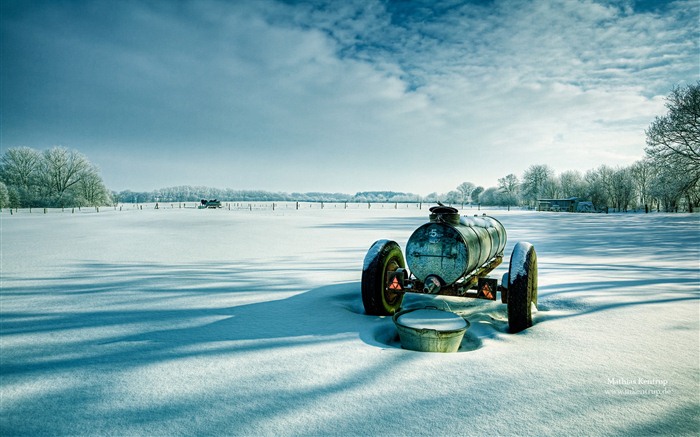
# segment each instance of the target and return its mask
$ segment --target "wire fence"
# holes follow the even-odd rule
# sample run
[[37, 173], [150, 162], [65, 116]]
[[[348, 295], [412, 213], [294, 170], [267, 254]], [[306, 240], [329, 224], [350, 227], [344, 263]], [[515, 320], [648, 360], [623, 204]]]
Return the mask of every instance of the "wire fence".
[[[251, 202], [223, 202], [215, 206], [189, 201], [191, 202], [162, 202], [140, 203], [122, 203], [111, 206], [74, 207], [54, 208], [41, 207], [37, 208], [30, 207], [20, 208], [0, 208], [0, 214], [6, 215], [27, 214], [53, 214], [60, 213], [64, 214], [95, 213], [107, 211], [118, 211], [184, 209], [213, 210], [240, 211], [281, 211], [326, 210], [370, 210], [374, 209], [417, 210], [427, 209], [433, 203], [413, 202], [303, 202], [290, 201], [276, 202], [265, 201]], [[469, 208], [470, 204], [463, 207]], [[472, 208], [477, 209], [476, 205]]]

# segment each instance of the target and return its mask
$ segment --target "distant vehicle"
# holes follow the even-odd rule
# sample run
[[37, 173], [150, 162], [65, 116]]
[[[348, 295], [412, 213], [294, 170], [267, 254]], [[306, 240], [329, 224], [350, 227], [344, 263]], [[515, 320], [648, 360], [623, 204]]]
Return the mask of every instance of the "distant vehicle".
[[514, 247], [510, 260], [508, 273], [503, 274], [500, 286], [497, 279], [488, 277], [489, 273], [501, 264], [506, 243], [506, 233], [502, 224], [494, 218], [486, 216], [460, 216], [458, 209], [441, 205], [430, 208], [430, 221], [416, 229], [408, 240], [406, 248], [406, 262], [400, 247], [396, 242], [388, 240], [378, 240], [371, 246], [364, 259], [361, 287], [362, 300], [367, 315], [391, 315], [400, 310], [405, 293], [415, 293], [495, 300], [499, 290], [502, 303], [506, 303], [510, 332], [517, 333], [533, 325], [531, 307], [537, 304], [537, 257], [533, 246], [526, 242], [518, 242]]
[[212, 209], [221, 208], [221, 202], [216, 199], [210, 200], [202, 199], [199, 206], [197, 207], [200, 209]]
[[582, 201], [577, 204], [576, 212], [594, 212], [596, 211], [591, 201]]

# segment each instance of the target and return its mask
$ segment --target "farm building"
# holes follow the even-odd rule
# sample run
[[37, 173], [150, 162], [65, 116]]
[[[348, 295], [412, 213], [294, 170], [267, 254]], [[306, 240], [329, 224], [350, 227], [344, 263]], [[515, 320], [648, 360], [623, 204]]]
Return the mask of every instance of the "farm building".
[[[538, 199], [537, 211], [576, 212], [589, 212], [592, 210], [592, 206], [591, 202], [582, 202], [576, 197], [572, 197], [567, 199]], [[579, 208], [580, 205], [584, 208]]]

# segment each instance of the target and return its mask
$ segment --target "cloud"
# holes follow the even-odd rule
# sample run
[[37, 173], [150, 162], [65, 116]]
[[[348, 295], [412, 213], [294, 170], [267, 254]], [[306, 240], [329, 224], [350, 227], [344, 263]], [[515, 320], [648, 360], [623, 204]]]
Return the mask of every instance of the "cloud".
[[[28, 9], [22, 2], [2, 5], [3, 46], [2, 99], [3, 142], [42, 146], [61, 143], [78, 148], [100, 164], [108, 182], [125, 188], [126, 161], [109, 157], [119, 154], [161, 161], [151, 166], [151, 172], [128, 180], [143, 187], [185, 183], [295, 191], [391, 189], [421, 192], [447, 191], [466, 179], [489, 185], [507, 173], [521, 173], [529, 164], [546, 163], [560, 171], [603, 164], [627, 164], [643, 155], [644, 129], [663, 109], [663, 97], [674, 84], [697, 78], [697, 2], [676, 2], [639, 12], [640, 5], [626, 1], [603, 3], [585, 0], [462, 2], [309, 1], [284, 3], [270, 0], [229, 2], [211, 0], [191, 2], [45, 2]], [[192, 163], [208, 160], [204, 171]]]

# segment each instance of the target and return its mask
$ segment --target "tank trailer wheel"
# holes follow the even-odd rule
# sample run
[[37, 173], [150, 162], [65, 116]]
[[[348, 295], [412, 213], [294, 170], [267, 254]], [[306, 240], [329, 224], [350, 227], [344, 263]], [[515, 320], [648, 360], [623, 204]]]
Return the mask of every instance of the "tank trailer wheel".
[[383, 316], [391, 315], [399, 310], [405, 293], [397, 293], [387, 290], [387, 273], [405, 267], [405, 260], [399, 245], [395, 241], [385, 240], [379, 240], [372, 245], [365, 257], [361, 283], [361, 291], [364, 308], [367, 314]]
[[510, 260], [508, 276], [507, 306], [509, 327], [511, 333], [517, 333], [532, 326], [532, 321], [531, 304], [537, 304], [537, 256], [534, 248], [530, 243], [524, 242], [518, 242], [514, 248]]

